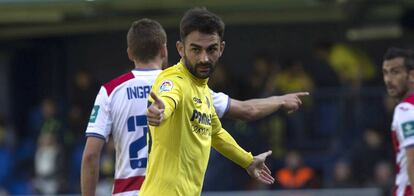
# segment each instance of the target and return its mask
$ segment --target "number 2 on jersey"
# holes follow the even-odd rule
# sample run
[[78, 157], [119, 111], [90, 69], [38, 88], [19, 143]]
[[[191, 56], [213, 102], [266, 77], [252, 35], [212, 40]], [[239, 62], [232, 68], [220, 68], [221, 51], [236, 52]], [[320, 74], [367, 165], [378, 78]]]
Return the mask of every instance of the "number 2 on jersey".
[[132, 116], [128, 118], [127, 123], [128, 132], [134, 132], [140, 130], [141, 127], [143, 131], [143, 136], [132, 142], [129, 147], [130, 165], [132, 169], [143, 168], [145, 168], [147, 164], [147, 157], [138, 157], [138, 152], [144, 148], [147, 144], [147, 131], [148, 133], [147, 119], [145, 115], [142, 115], [138, 116]]

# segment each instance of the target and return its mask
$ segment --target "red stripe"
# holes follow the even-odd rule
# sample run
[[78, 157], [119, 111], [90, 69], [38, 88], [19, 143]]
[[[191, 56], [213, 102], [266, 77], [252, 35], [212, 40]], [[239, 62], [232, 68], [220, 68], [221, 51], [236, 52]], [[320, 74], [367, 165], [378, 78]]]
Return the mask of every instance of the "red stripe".
[[404, 189], [404, 194], [402, 195], [407, 196], [413, 196], [413, 192], [412, 191], [411, 186], [406, 186], [405, 191]]
[[[413, 194], [411, 186], [406, 186], [404, 192], [403, 191], [403, 196], [413, 196]], [[398, 196], [397, 193], [398, 186], [395, 186], [393, 189], [393, 194], [391, 195], [395, 196]]]
[[391, 134], [392, 138], [392, 142], [395, 155], [397, 155], [399, 152], [400, 151], [399, 146], [399, 142], [397, 136], [397, 132], [394, 130], [392, 130]]
[[[394, 130], [391, 131], [392, 141], [395, 157], [395, 161], [397, 156], [400, 151], [399, 146], [399, 142], [397, 136], [397, 132]], [[397, 162], [395, 165], [395, 172], [398, 173], [399, 173], [400, 169], [399, 165]]]
[[403, 102], [407, 102], [413, 105], [414, 105], [414, 94], [412, 94], [407, 97], [403, 99]]
[[126, 81], [127, 81], [134, 78], [134, 76], [132, 72], [128, 72], [128, 73], [122, 75], [118, 77], [103, 85], [105, 88], [107, 92], [108, 96], [110, 96], [110, 95], [115, 88], [120, 85]]
[[132, 177], [124, 179], [115, 179], [114, 181], [114, 185], [113, 194], [114, 194], [131, 191], [140, 190], [141, 187], [145, 178], [145, 176], [135, 176], [133, 177]]

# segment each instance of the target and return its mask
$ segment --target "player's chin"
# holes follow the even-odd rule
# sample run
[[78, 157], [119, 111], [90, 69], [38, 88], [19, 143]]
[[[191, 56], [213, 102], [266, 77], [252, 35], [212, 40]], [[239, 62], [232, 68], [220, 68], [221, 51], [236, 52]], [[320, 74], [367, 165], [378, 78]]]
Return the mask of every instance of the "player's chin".
[[198, 72], [198, 77], [202, 79], [206, 79], [210, 77], [210, 73], [208, 72]]
[[387, 89], [387, 93], [392, 97], [397, 97], [398, 96], [398, 92], [394, 89]]

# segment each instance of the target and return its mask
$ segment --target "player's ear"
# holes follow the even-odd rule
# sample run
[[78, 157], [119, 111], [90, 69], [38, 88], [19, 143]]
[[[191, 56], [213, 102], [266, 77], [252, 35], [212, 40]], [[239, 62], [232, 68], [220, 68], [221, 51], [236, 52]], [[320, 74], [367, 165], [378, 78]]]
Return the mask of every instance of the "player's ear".
[[180, 41], [177, 41], [176, 44], [177, 51], [178, 51], [181, 57], [184, 57], [185, 52], [184, 51], [184, 43]]
[[221, 41], [220, 46], [220, 56], [223, 54], [225, 46], [225, 41]]
[[161, 58], [164, 58], [168, 57], [168, 52], [166, 44], [165, 44], [161, 47], [160, 52]]
[[128, 46], [127, 51], [128, 57], [130, 61], [134, 61], [134, 59], [132, 53], [132, 52], [129, 48]]

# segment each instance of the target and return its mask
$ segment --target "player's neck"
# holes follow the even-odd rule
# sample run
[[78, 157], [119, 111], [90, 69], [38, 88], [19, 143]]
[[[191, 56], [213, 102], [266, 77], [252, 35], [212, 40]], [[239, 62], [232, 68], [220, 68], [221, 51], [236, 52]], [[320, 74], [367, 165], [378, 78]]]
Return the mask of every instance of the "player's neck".
[[156, 59], [156, 60], [149, 61], [145, 63], [137, 61], [134, 61], [135, 67], [137, 69], [149, 69], [160, 70], [162, 66], [162, 60], [160, 60]]

